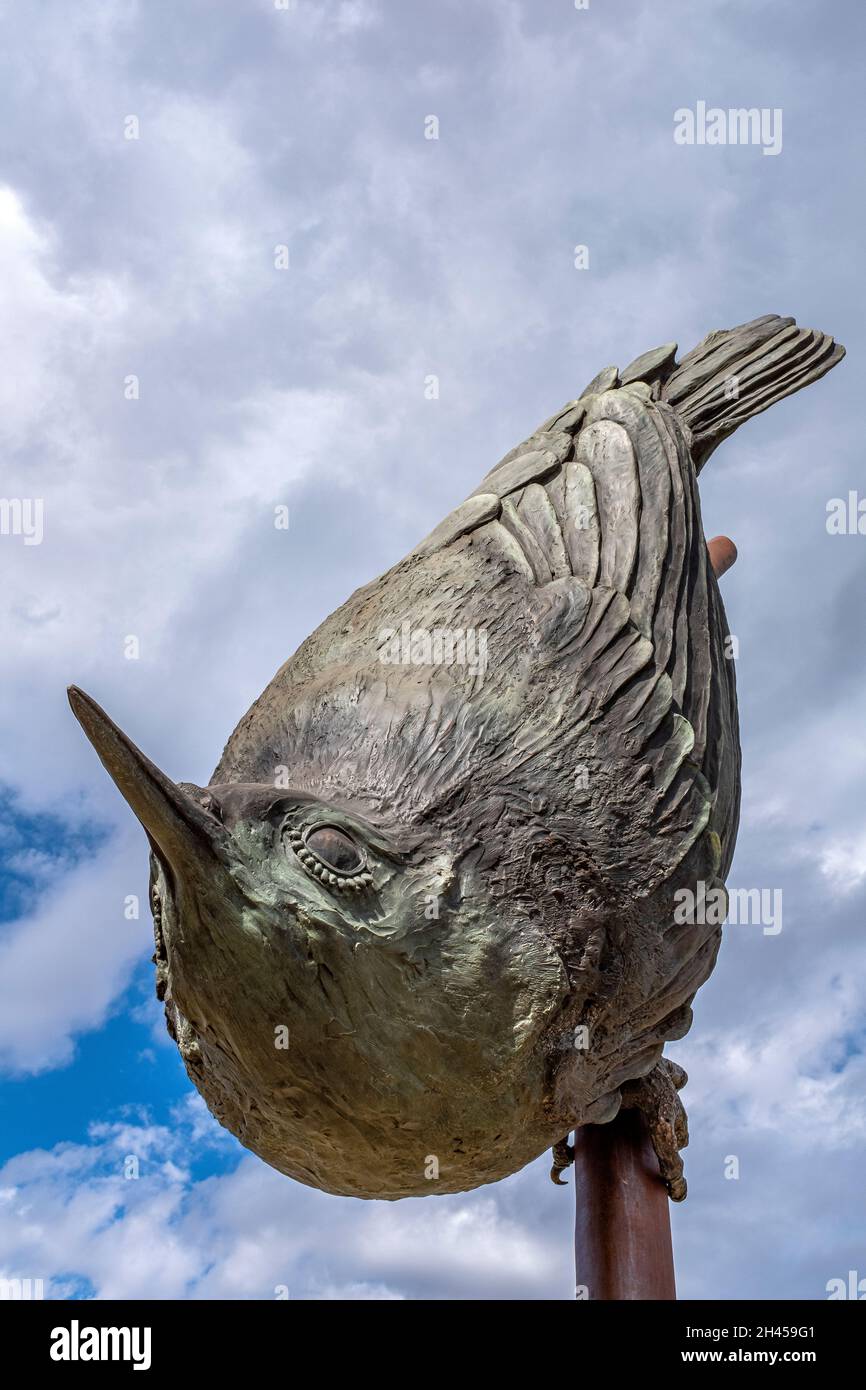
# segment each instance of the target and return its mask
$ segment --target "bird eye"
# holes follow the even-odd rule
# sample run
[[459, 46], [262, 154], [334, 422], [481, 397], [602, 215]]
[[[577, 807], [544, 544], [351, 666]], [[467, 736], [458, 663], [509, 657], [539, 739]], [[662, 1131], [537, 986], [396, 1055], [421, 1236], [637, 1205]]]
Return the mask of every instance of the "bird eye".
[[317, 825], [304, 832], [296, 828], [289, 829], [289, 840], [292, 848], [306, 871], [327, 885], [339, 891], [348, 890], [362, 891], [372, 884], [372, 875], [366, 866], [366, 856], [345, 831], [329, 825]]
[[363, 857], [353, 841], [343, 832], [332, 826], [315, 828], [306, 836], [305, 845], [326, 867], [340, 873], [350, 875], [360, 872], [364, 865]]

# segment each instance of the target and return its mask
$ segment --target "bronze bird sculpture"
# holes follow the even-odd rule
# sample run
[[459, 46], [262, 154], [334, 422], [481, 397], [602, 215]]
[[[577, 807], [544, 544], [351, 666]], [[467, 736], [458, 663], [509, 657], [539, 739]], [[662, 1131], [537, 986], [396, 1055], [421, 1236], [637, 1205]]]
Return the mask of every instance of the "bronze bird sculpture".
[[300, 646], [238, 725], [207, 788], [173, 782], [145, 757], [86, 694], [70, 690], [73, 711], [150, 839], [157, 989], [189, 1075], [217, 1119], [266, 1162], [297, 1180], [332, 1193], [387, 1199], [466, 1190], [507, 1176], [554, 1145], [556, 1177], [570, 1157], [563, 1136], [582, 1123], [610, 1121], [624, 1104], [643, 1108], [672, 1198], [685, 1195], [680, 1149], [688, 1137], [677, 1093], [686, 1076], [661, 1054], [690, 1028], [692, 999], [715, 965], [720, 926], [674, 919], [674, 893], [685, 886], [721, 887], [732, 859], [738, 818], [740, 762], [734, 665], [726, 656], [727, 623], [702, 530], [697, 475], [714, 448], [744, 421], [828, 371], [845, 353], [830, 338], [775, 315], [711, 335], [677, 363], [675, 343], [644, 354], [623, 371], [611, 367], [504, 458], [409, 556], [353, 595]]

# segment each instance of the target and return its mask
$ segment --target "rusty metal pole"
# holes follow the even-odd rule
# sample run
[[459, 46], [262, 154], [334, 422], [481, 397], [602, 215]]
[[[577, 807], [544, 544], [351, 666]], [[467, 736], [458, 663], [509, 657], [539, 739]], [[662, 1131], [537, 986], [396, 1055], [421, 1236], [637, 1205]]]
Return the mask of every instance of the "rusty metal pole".
[[584, 1126], [575, 1132], [574, 1180], [576, 1196], [575, 1248], [577, 1297], [592, 1300], [676, 1300], [676, 1295], [667, 1190], [643, 1118], [637, 1110], [624, 1110], [609, 1124]]

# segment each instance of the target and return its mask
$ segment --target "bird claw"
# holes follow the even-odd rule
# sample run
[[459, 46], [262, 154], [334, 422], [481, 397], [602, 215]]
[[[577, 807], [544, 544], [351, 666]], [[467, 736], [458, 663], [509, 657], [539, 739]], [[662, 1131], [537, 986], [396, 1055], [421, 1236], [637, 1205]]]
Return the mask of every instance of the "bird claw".
[[686, 1111], [677, 1093], [688, 1081], [687, 1073], [675, 1063], [663, 1057], [647, 1076], [622, 1086], [622, 1107], [638, 1109], [646, 1120], [651, 1141], [658, 1160], [660, 1175], [665, 1182], [671, 1201], [679, 1202], [685, 1200], [687, 1189], [680, 1150], [686, 1147], [689, 1139]]
[[573, 1146], [569, 1145], [566, 1138], [554, 1145], [552, 1151], [554, 1161], [550, 1171], [551, 1181], [556, 1185], [569, 1185], [561, 1179], [560, 1174], [574, 1163], [575, 1151]]

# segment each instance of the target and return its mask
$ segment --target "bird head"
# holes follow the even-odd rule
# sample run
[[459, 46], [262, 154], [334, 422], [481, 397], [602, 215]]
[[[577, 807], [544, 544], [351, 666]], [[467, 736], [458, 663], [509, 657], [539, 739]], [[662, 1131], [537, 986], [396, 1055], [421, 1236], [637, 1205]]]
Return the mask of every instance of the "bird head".
[[[188, 1073], [218, 1119], [255, 1153], [300, 1181], [346, 1195], [396, 1197], [430, 1190], [430, 1158], [443, 1165], [436, 1190], [459, 1190], [483, 1180], [497, 1156], [479, 1135], [484, 1162], [454, 1117], [454, 1076], [467, 1072], [489, 1078], [491, 1104], [514, 1068], [514, 1018], [546, 1015], [560, 995], [562, 970], [549, 947], [523, 943], [510, 989], [503, 942], [492, 943], [457, 851], [418, 832], [373, 823], [353, 809], [290, 787], [259, 784], [178, 785], [161, 772], [87, 695], [72, 687], [70, 705], [104, 765], [146, 832], [151, 848], [151, 906], [155, 922], [157, 990]], [[524, 1061], [541, 1096], [544, 1061], [535, 1037], [527, 1035]], [[392, 1144], [396, 1128], [417, 1132], [417, 1151], [407, 1161], [406, 1144]], [[531, 987], [524, 978], [527, 950], [535, 962]], [[491, 1000], [490, 978], [501, 983]]]

